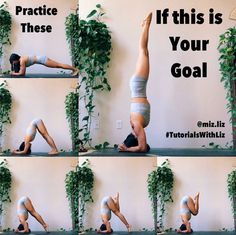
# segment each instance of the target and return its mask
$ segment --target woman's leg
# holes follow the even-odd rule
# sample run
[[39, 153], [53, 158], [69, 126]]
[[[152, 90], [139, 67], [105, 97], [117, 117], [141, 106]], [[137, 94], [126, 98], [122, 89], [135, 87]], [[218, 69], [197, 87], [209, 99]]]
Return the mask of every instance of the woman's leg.
[[120, 211], [119, 198], [119, 194], [118, 192], [115, 198], [114, 197], [114, 202], [118, 211]]
[[55, 144], [53, 139], [52, 138], [48, 133], [46, 128], [42, 120], [40, 120], [37, 124], [37, 128], [40, 133], [42, 136], [46, 141], [52, 149], [49, 153], [51, 155], [53, 155], [58, 154], [58, 150]]
[[47, 60], [45, 64], [47, 67], [54, 68], [60, 68], [68, 70], [70, 70], [74, 73], [73, 74], [71, 74], [75, 76], [79, 74], [79, 69], [76, 68], [72, 66], [67, 64], [63, 64], [55, 61], [49, 58], [47, 58]]
[[136, 64], [135, 75], [140, 76], [147, 79], [149, 75], [149, 60], [148, 43], [149, 31], [150, 25], [152, 18], [152, 13], [150, 13], [146, 18], [143, 23], [142, 27], [143, 27], [140, 39], [139, 46], [139, 52], [138, 59]]
[[199, 193], [195, 196], [194, 201], [190, 196], [187, 203], [187, 204], [190, 210], [193, 215], [197, 215], [199, 210]]
[[121, 214], [116, 205], [116, 204], [112, 198], [110, 197], [107, 203], [108, 206], [115, 215], [124, 223], [128, 230], [129, 233], [131, 231], [131, 227], [127, 221], [123, 214]]
[[46, 232], [48, 232], [48, 226], [44, 221], [43, 219], [34, 208], [30, 199], [28, 197], [27, 199], [24, 203], [25, 206], [29, 213], [42, 225]]

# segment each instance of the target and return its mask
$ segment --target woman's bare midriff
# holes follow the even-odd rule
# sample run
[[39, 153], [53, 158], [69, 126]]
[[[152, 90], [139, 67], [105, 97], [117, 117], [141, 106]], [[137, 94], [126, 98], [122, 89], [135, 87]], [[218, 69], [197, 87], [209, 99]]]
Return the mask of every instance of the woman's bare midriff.
[[148, 98], [143, 97], [139, 97], [137, 98], [131, 98], [131, 103], [144, 103], [149, 104], [148, 100], [146, 99]]

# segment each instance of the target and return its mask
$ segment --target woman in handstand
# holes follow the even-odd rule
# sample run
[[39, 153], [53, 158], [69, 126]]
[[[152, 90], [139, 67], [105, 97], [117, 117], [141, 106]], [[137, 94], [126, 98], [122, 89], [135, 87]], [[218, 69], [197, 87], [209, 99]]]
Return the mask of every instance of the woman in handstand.
[[24, 141], [20, 146], [18, 150], [13, 150], [13, 154], [22, 155], [26, 155], [31, 153], [31, 143], [35, 138], [37, 131], [39, 132], [49, 145], [51, 147], [51, 151], [47, 154], [51, 155], [55, 155], [58, 154], [58, 150], [52, 138], [48, 133], [48, 132], [42, 120], [38, 118], [36, 118], [31, 122], [26, 131], [26, 136], [25, 134]]
[[23, 196], [23, 197], [20, 198], [17, 205], [17, 213], [20, 224], [16, 230], [16, 232], [21, 233], [29, 233], [30, 231], [29, 226], [27, 222], [28, 217], [28, 213], [30, 213], [43, 227], [46, 232], [48, 232], [48, 226], [44, 221], [43, 219], [39, 214], [34, 208], [31, 201], [28, 197]]
[[45, 56], [20, 56], [17, 54], [11, 54], [10, 58], [9, 59], [11, 66], [11, 75], [16, 76], [21, 76], [25, 75], [26, 71], [26, 67], [27, 67], [31, 66], [35, 64], [39, 64], [43, 65], [47, 67], [54, 68], [60, 68], [73, 71], [72, 72], [72, 76], [77, 76], [79, 73], [79, 69], [67, 64], [63, 64], [55, 61]]
[[118, 192], [115, 198], [108, 196], [107, 196], [102, 199], [101, 206], [101, 218], [103, 223], [99, 229], [98, 228], [98, 233], [111, 233], [112, 231], [111, 226], [109, 221], [111, 218], [111, 212], [113, 212], [125, 225], [129, 233], [130, 231], [131, 233], [131, 226], [127, 221], [123, 215], [123, 214], [120, 213], [119, 198], [119, 194]]
[[191, 214], [195, 216], [198, 214], [199, 210], [199, 193], [195, 196], [194, 200], [189, 196], [184, 196], [182, 199], [180, 203], [180, 215], [183, 223], [179, 229], [176, 231], [179, 233], [192, 233], [191, 224], [190, 225]]
[[139, 53], [135, 72], [130, 80], [131, 98], [130, 123], [132, 128], [132, 132], [121, 145], [120, 143], [119, 148], [118, 146], [119, 151], [140, 152], [145, 152], [149, 151], [149, 146], [147, 145], [146, 136], [144, 128], [148, 126], [150, 119], [150, 105], [147, 98], [146, 91], [146, 87], [148, 79], [149, 73], [149, 60], [148, 43], [149, 29], [152, 18], [152, 12], [146, 18], [143, 23], [143, 27], [140, 39], [139, 48]]

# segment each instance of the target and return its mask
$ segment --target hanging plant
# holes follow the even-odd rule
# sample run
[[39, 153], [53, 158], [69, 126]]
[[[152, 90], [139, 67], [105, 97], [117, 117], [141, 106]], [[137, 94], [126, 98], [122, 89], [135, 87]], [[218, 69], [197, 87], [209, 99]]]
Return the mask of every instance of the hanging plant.
[[233, 135], [233, 149], [236, 149], [236, 81], [236, 28], [232, 27], [227, 30], [224, 34], [220, 35], [220, 40], [218, 48], [220, 55], [219, 61], [220, 61], [221, 82], [225, 83], [224, 84], [224, 87], [226, 91], [226, 98], [228, 102], [227, 106], [226, 106], [228, 110], [231, 114], [230, 122], [232, 123]]
[[74, 92], [70, 92], [66, 97], [65, 101], [65, 105], [66, 117], [68, 121], [69, 125], [72, 143], [72, 150], [73, 152], [78, 151], [79, 147], [79, 95], [77, 87]]
[[148, 181], [147, 179], [149, 197], [151, 201], [152, 205], [153, 216], [154, 222], [154, 226], [155, 232], [159, 232], [164, 230], [163, 221], [164, 216], [165, 212], [166, 203], [171, 202], [173, 202], [172, 195], [174, 179], [173, 173], [171, 169], [169, 167], [169, 163], [167, 159], [166, 161], [162, 163], [162, 165], [148, 175]]
[[79, 57], [78, 59], [79, 51], [79, 37], [78, 33], [79, 29], [79, 23], [78, 8], [75, 13], [71, 13], [70, 15], [66, 17], [65, 26], [66, 34], [66, 38], [69, 44], [70, 50], [70, 52], [72, 59], [73, 66], [78, 67], [79, 65]]
[[0, 58], [2, 57], [3, 53], [3, 49], [4, 45], [10, 44], [10, 40], [11, 22], [11, 16], [8, 10], [7, 9], [7, 4], [5, 1], [0, 7]]
[[71, 210], [72, 220], [72, 226], [74, 230], [78, 230], [80, 232], [84, 230], [84, 223], [83, 223], [86, 206], [87, 202], [93, 202], [92, 195], [93, 186], [94, 182], [94, 175], [92, 171], [89, 167], [89, 161], [87, 160], [80, 166], [76, 166], [76, 171], [72, 171], [67, 174], [66, 177], [65, 184], [66, 182], [66, 189], [67, 197], [69, 201]]
[[8, 168], [7, 162], [5, 159], [1, 162], [0, 163], [0, 231], [2, 227], [1, 219], [4, 211], [3, 205], [4, 207], [4, 203], [9, 202], [11, 202], [10, 198], [11, 180], [11, 173], [9, 169]]
[[232, 172], [228, 174], [227, 182], [228, 192], [229, 199], [231, 200], [232, 205], [232, 209], [234, 221], [234, 231], [236, 231], [236, 170], [232, 171]]
[[72, 222], [72, 229], [74, 230], [78, 230], [78, 209], [79, 193], [79, 189], [78, 174], [78, 170], [77, 167], [75, 171], [70, 171], [70, 172], [66, 174], [65, 183], [66, 192], [70, 207]]
[[95, 109], [94, 98], [95, 92], [106, 90], [110, 92], [111, 88], [106, 77], [106, 72], [110, 60], [111, 48], [111, 38], [109, 30], [105, 23], [101, 22], [101, 18], [104, 14], [101, 9], [101, 5], [99, 3], [94, 10], [87, 16], [87, 20], [79, 20], [78, 15], [74, 14], [70, 15], [67, 19], [66, 25], [67, 31], [66, 29], [67, 39], [71, 45], [71, 53], [76, 65], [78, 65], [82, 75], [80, 82], [80, 102], [84, 102], [85, 111], [85, 115], [80, 118], [80, 133], [82, 136], [82, 141], [84, 145], [87, 144], [90, 146], [92, 140], [90, 131], [91, 131], [92, 116]]
[[10, 117], [10, 113], [12, 105], [12, 98], [10, 93], [8, 89], [7, 88], [7, 84], [5, 80], [4, 82], [0, 84], [0, 151], [1, 153], [2, 145], [1, 140], [3, 135], [4, 127], [5, 124], [7, 124], [11, 123]]
[[93, 202], [92, 194], [94, 183], [94, 175], [92, 171], [89, 166], [89, 162], [88, 159], [79, 167], [78, 168], [78, 172], [79, 192], [79, 231], [84, 231], [84, 217], [85, 213], [86, 205], [88, 202]]

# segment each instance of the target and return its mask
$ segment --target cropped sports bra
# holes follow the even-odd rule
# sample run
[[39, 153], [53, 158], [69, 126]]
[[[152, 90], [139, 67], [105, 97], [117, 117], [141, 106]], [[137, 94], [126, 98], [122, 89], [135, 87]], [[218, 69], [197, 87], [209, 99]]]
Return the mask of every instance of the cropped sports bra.
[[130, 82], [131, 98], [145, 98], [147, 97], [146, 94], [147, 79], [143, 78], [139, 76], [134, 75], [134, 76], [131, 77]]

